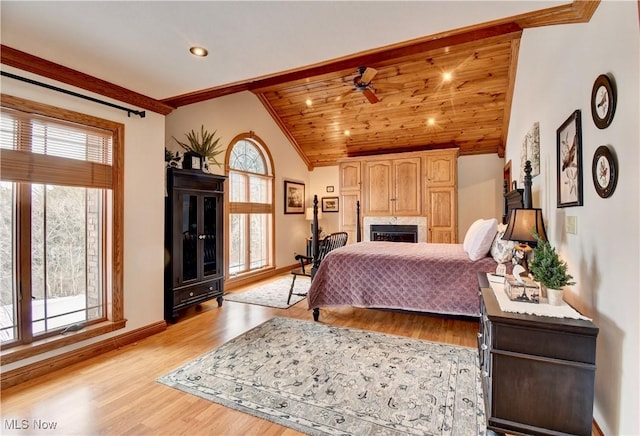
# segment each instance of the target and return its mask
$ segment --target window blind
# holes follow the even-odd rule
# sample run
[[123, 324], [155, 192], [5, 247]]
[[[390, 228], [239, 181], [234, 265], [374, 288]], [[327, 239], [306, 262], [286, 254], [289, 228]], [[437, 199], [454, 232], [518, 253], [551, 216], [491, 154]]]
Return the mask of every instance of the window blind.
[[113, 172], [113, 140], [111, 131], [28, 113], [13, 109], [3, 107], [1, 111], [0, 128], [0, 179], [20, 182], [103, 188], [112, 188]]

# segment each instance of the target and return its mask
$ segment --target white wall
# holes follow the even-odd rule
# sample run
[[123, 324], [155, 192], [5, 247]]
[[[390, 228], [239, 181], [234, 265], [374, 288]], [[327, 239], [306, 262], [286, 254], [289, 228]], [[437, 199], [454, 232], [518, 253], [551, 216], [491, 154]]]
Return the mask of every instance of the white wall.
[[[314, 194], [318, 195], [319, 207], [321, 209], [321, 201], [322, 197], [339, 197], [339, 166], [329, 166], [327, 167], [320, 167], [314, 168], [310, 174], [310, 191], [312, 195]], [[322, 218], [319, 222], [319, 226], [327, 234], [339, 231], [339, 213], [330, 212], [332, 213], [323, 213]], [[334, 186], [334, 192], [326, 192], [328, 186]], [[338, 208], [342, 208], [341, 203]]]
[[503, 175], [504, 159], [499, 158], [497, 154], [484, 155], [462, 156], [458, 158], [458, 242], [461, 243], [470, 225], [479, 218], [496, 218], [500, 224], [503, 211]]
[[[217, 136], [221, 137], [221, 143], [228, 147], [230, 142], [239, 134], [252, 131], [265, 142], [274, 161], [275, 188], [276, 254], [276, 268], [295, 264], [294, 253], [306, 253], [306, 238], [310, 235], [309, 226], [304, 215], [292, 214], [284, 215], [284, 179], [305, 183], [306, 206], [310, 206], [313, 196], [309, 183], [309, 173], [305, 164], [255, 95], [249, 92], [243, 92], [179, 108], [167, 116], [165, 125], [166, 139], [165, 146], [170, 150], [182, 150], [178, 144], [173, 140], [172, 136], [183, 142], [186, 138], [185, 134], [193, 129], [198, 130], [202, 124], [210, 131], [217, 130]], [[224, 175], [224, 168], [213, 168], [213, 172]], [[219, 161], [224, 161], [224, 154], [221, 153]]]
[[[163, 170], [164, 116], [146, 110], [146, 118], [129, 117], [122, 111], [12, 79], [2, 77], [1, 84], [3, 93], [83, 113], [125, 124], [124, 189], [124, 301], [126, 328], [36, 357], [1, 367], [6, 371], [92, 343], [163, 320], [164, 228]], [[5, 71], [104, 100], [110, 100], [102, 96], [53, 81], [3, 65]], [[139, 109], [121, 102], [111, 101], [116, 104]]]
[[[534, 179], [534, 199], [538, 199], [546, 220], [549, 238], [569, 267], [577, 282], [566, 299], [592, 318], [598, 328], [596, 386], [594, 417], [606, 435], [640, 435], [639, 368], [640, 331], [639, 264], [640, 257], [639, 214], [640, 184], [638, 174], [640, 134], [639, 129], [639, 68], [638, 2], [602, 1], [589, 23], [548, 27], [525, 30], [522, 37], [507, 149], [507, 159], [520, 163], [520, 146], [523, 137], [534, 121], [540, 121], [541, 175]], [[582, 110], [582, 140], [584, 207], [556, 208], [556, 130], [576, 108]], [[618, 92], [617, 106], [612, 124], [604, 131], [595, 127], [590, 112], [590, 97], [594, 80], [602, 73], [610, 73], [615, 79]], [[619, 177], [616, 191], [609, 199], [602, 199], [596, 193], [592, 182], [591, 167], [594, 152], [599, 145], [609, 145], [615, 150], [619, 164]], [[578, 235], [564, 233], [564, 216], [577, 216]], [[514, 165], [513, 175], [520, 173]]]

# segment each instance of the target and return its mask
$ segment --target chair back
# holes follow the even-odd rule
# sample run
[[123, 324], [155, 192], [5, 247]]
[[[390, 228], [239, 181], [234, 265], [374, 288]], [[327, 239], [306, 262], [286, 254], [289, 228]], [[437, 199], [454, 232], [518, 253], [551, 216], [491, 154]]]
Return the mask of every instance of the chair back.
[[320, 263], [328, 253], [337, 248], [345, 246], [349, 235], [345, 232], [337, 232], [331, 234], [327, 236], [321, 241], [318, 253], [317, 259], [314, 258], [313, 269], [317, 269]]

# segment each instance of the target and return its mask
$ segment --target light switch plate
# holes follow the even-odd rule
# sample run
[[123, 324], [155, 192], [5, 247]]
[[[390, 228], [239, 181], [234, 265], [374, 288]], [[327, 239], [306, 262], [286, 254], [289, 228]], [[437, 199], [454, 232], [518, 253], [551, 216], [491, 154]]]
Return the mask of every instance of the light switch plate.
[[577, 217], [575, 216], [566, 216], [565, 219], [565, 225], [566, 231], [567, 233], [576, 235], [577, 233]]

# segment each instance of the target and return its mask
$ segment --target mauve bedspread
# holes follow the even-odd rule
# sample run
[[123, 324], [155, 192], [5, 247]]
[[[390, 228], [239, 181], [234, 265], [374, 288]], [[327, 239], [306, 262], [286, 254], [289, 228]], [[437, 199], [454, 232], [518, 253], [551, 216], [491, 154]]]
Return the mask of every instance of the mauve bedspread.
[[324, 258], [312, 282], [308, 295], [309, 309], [334, 306], [349, 306], [371, 308], [385, 308], [455, 315], [479, 316], [479, 305], [477, 271], [494, 272], [497, 264], [489, 255], [475, 262], [470, 261], [461, 244], [402, 243], [394, 242], [361, 242], [333, 250]]

